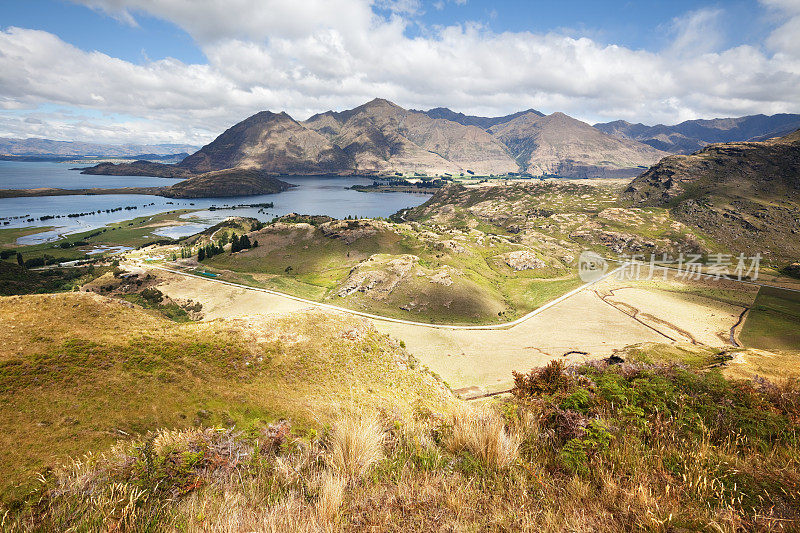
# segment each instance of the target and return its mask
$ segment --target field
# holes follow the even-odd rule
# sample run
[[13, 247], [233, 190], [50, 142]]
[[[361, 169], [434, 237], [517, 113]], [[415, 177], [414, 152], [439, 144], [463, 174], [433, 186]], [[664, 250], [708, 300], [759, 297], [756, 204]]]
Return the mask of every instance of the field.
[[[232, 219], [179, 242], [150, 243], [154, 228], [175, 223], [177, 212], [140, 218], [53, 244], [24, 248], [28, 257], [54, 252], [78, 257], [98, 245], [129, 245], [119, 267], [106, 261], [81, 269], [30, 270], [17, 266], [13, 255], [2, 266], [0, 286], [6, 293], [73, 292], [0, 297], [0, 456], [0, 525], [7, 531], [331, 531], [790, 531], [800, 522], [798, 344], [799, 298], [733, 281], [666, 276], [635, 280], [610, 276], [534, 313], [514, 326], [502, 325], [580, 286], [575, 258], [586, 247], [607, 255], [721, 249], [657, 209], [629, 209], [617, 197], [619, 186], [541, 184], [458, 188], [390, 221], [291, 216], [263, 225], [252, 219]], [[368, 319], [328, 308], [330, 304], [385, 317]], [[251, 247], [233, 252], [232, 237], [247, 234]], [[439, 323], [427, 325], [390, 321], [387, 317]], [[196, 255], [200, 248], [214, 252], [201, 262]], [[256, 287], [278, 289], [287, 295], [265, 293]]]
[[800, 292], [791, 292], [768, 287], [762, 287], [752, 307], [746, 317], [742, 331], [741, 337], [745, 345], [768, 350], [800, 350]]
[[[374, 320], [375, 328], [403, 342], [411, 353], [452, 387], [465, 396], [508, 389], [512, 386], [511, 371], [523, 371], [546, 364], [554, 358], [574, 363], [607, 357], [629, 345], [645, 342], [662, 343], [695, 343], [698, 347], [731, 348], [730, 331], [737, 323], [742, 312], [755, 299], [755, 287], [738, 283], [713, 280], [618, 280], [611, 278], [579, 293], [513, 327], [484, 330], [441, 328]], [[250, 313], [284, 313], [308, 308], [314, 305], [283, 297], [178, 275], [160, 273], [159, 288], [176, 299], [194, 298], [203, 305], [207, 320], [227, 316], [245, 316]]]
[[796, 429], [798, 389], [790, 384], [764, 385], [726, 380], [715, 366], [722, 360], [716, 353], [654, 345], [628, 351], [624, 367], [601, 362], [570, 368], [557, 363], [515, 377], [514, 397], [480, 405], [460, 403], [418, 405], [410, 417], [366, 408], [337, 416], [317, 432], [282, 421], [243, 429], [201, 428], [162, 431], [125, 441], [105, 453], [54, 468], [35, 492], [4, 513], [4, 528], [10, 531], [54, 530], [213, 531], [549, 531], [712, 530], [730, 532], [745, 530], [790, 530], [800, 517], [800, 483]]

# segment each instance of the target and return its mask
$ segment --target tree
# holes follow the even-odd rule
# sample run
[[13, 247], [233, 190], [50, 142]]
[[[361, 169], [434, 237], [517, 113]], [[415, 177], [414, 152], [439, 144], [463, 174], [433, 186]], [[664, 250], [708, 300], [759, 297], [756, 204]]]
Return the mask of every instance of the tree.
[[257, 248], [258, 246], [258, 241], [256, 240], [254, 240], [252, 246], [253, 248]]
[[205, 258], [205, 249], [201, 247], [198, 252], [198, 261], [203, 261]]
[[19, 266], [23, 267], [25, 266], [23, 258], [21, 253], [17, 252], [16, 255], [16, 259]]
[[248, 237], [246, 234], [245, 234], [240, 237], [239, 241], [239, 245], [240, 249], [248, 249], [252, 246]]

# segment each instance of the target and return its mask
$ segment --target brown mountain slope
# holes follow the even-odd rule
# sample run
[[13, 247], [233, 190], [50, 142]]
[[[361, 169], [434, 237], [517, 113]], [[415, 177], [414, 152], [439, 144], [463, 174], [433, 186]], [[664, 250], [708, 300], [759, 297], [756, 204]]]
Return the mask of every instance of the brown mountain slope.
[[507, 153], [504, 146], [478, 127], [467, 126], [443, 119], [434, 119], [421, 112], [409, 111], [383, 99], [376, 99], [352, 110], [339, 113], [329, 112], [314, 116], [305, 122], [306, 126], [326, 136], [355, 160], [359, 171], [368, 172], [395, 171], [412, 171], [432, 173], [457, 173], [469, 170], [481, 174], [498, 174], [517, 171], [517, 165]]
[[641, 167], [646, 167], [656, 162], [667, 154], [641, 143], [604, 134], [587, 124], [559, 112], [542, 117], [531, 112], [486, 130], [504, 144], [522, 168], [534, 175], [551, 174], [573, 177], [624, 177], [633, 176], [641, 172]]
[[182, 161], [178, 166], [197, 172], [204, 172], [237, 167], [253, 168], [273, 173], [321, 174], [353, 171], [353, 162], [344, 152], [321, 135], [299, 124], [284, 112], [277, 114], [267, 111], [256, 114], [226, 130], [211, 143]]
[[730, 246], [733, 251], [752, 254], [759, 252], [779, 261], [800, 258], [800, 129], [790, 135], [762, 142], [747, 142], [710, 145], [691, 155], [675, 155], [665, 158], [633, 181], [625, 192], [628, 198], [640, 205], [668, 206], [681, 220], [698, 227]]

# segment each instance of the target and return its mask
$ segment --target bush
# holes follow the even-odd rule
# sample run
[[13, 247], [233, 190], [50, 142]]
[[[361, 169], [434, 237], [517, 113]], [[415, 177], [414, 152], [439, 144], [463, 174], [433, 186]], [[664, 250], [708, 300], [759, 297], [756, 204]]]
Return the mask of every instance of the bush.
[[512, 392], [516, 397], [523, 398], [537, 396], [543, 394], [550, 394], [571, 389], [574, 384], [574, 379], [565, 373], [565, 369], [564, 362], [560, 360], [553, 360], [546, 366], [539, 369], [533, 369], [527, 374], [512, 372], [514, 379], [515, 386]]

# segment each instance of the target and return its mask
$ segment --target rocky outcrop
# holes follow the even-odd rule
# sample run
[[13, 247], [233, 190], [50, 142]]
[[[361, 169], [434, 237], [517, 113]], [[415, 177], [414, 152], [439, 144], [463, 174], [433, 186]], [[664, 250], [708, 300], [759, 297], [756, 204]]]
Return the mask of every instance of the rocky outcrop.
[[540, 269], [546, 267], [546, 263], [540, 259], [532, 252], [525, 250], [518, 250], [520, 251], [509, 252], [501, 256], [504, 262], [515, 271], [532, 270]]

